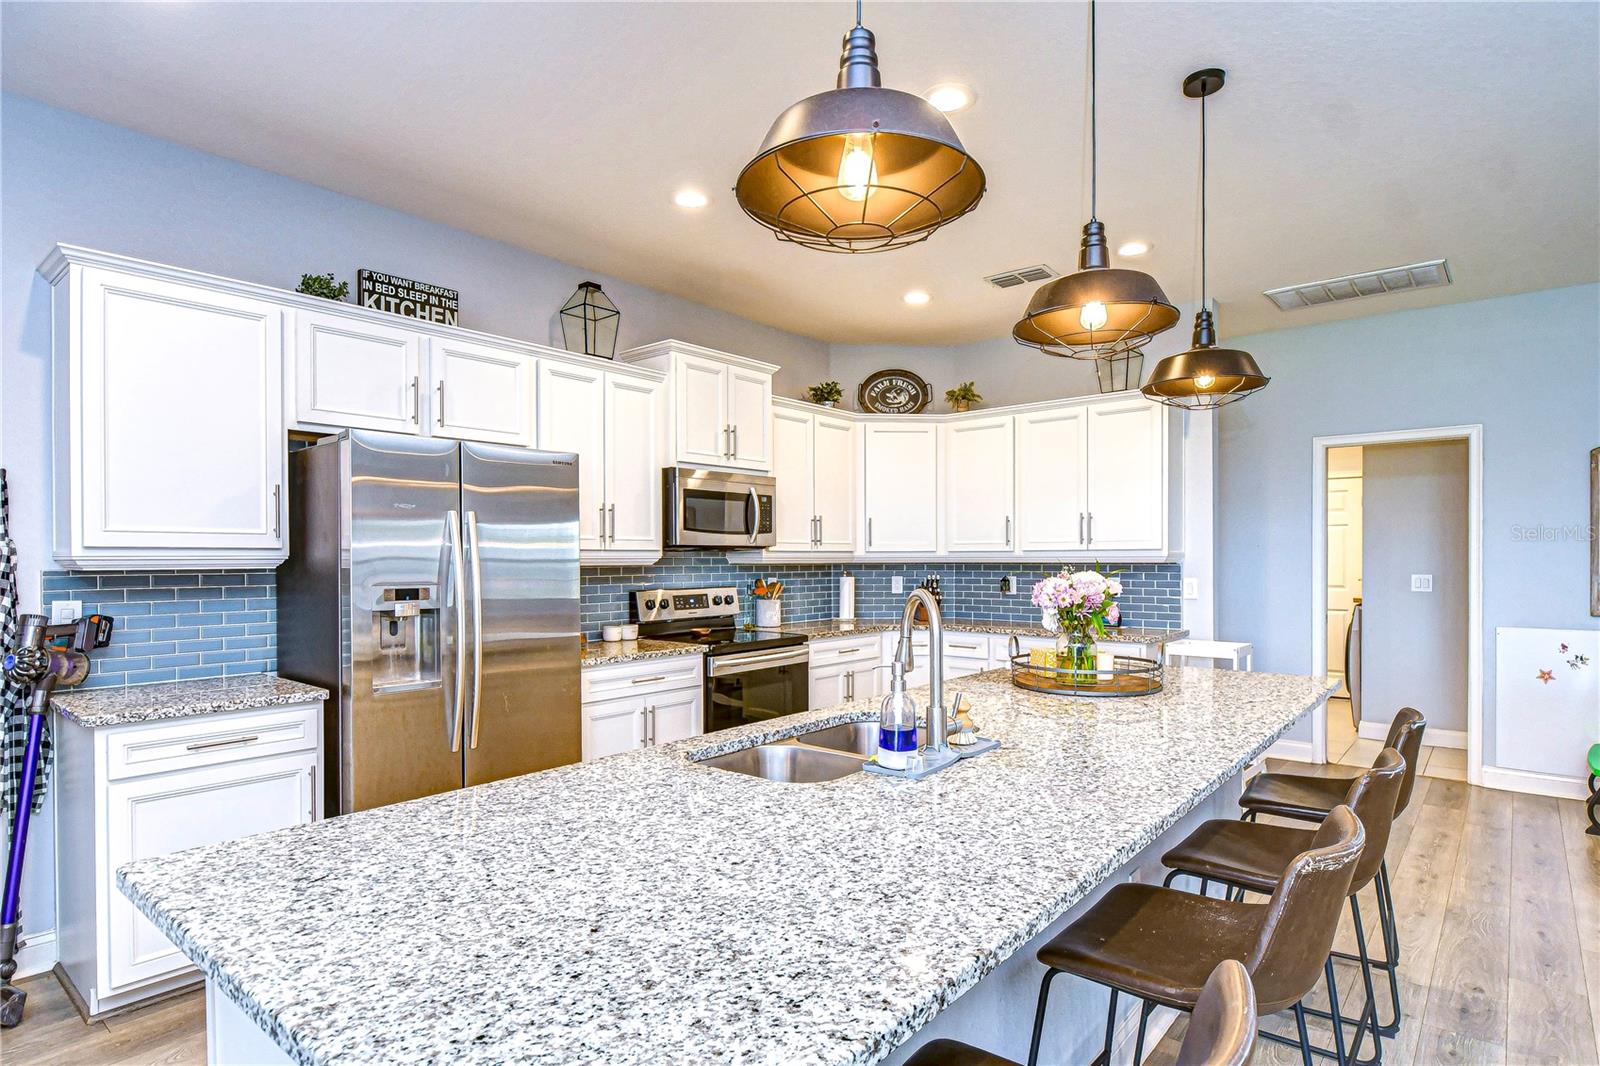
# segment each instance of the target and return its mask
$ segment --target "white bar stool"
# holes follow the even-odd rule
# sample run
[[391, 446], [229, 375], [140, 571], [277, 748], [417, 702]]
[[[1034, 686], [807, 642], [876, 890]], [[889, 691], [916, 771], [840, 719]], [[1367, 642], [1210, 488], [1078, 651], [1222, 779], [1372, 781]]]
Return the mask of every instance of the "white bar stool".
[[1190, 639], [1183, 639], [1168, 643], [1164, 650], [1164, 661], [1170, 665], [1180, 665], [1174, 660], [1183, 660], [1185, 665], [1190, 660], [1207, 660], [1213, 663], [1228, 663], [1231, 670], [1252, 671], [1253, 646], [1248, 643]]

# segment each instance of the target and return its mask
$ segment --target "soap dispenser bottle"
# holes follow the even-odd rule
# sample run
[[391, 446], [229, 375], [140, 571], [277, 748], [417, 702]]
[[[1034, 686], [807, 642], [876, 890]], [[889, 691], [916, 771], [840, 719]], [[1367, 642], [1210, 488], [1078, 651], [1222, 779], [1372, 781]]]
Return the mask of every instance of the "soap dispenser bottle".
[[905, 665], [897, 656], [891, 665], [892, 676], [889, 693], [883, 700], [880, 711], [878, 745], [876, 760], [879, 765], [892, 770], [905, 770], [918, 747], [917, 704], [906, 694]]

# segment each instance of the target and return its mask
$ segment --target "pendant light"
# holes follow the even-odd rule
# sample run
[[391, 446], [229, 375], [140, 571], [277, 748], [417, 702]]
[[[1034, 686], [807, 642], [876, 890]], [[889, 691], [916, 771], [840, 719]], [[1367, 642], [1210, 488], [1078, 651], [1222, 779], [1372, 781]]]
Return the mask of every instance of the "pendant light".
[[973, 210], [986, 189], [983, 170], [966, 151], [946, 116], [918, 95], [882, 87], [873, 34], [861, 25], [861, 6], [858, 0], [856, 24], [845, 37], [836, 88], [801, 100], [779, 115], [754, 159], [740, 173], [734, 191], [742, 210], [781, 239], [821, 251], [848, 253], [887, 251], [924, 240], [939, 228]]
[[1090, 116], [1091, 142], [1091, 217], [1083, 229], [1078, 271], [1041, 287], [1032, 296], [1025, 316], [1013, 327], [1013, 338], [1020, 344], [1035, 347], [1051, 355], [1082, 359], [1104, 359], [1138, 349], [1158, 334], [1172, 327], [1181, 317], [1153, 277], [1139, 271], [1111, 267], [1104, 226], [1097, 218], [1097, 52], [1095, 3], [1089, 5]]
[[1187, 76], [1182, 86], [1185, 96], [1201, 100], [1201, 304], [1196, 313], [1191, 349], [1159, 361], [1141, 391], [1146, 397], [1169, 406], [1200, 410], [1211, 409], [1239, 400], [1264, 387], [1269, 381], [1250, 354], [1242, 350], [1216, 347], [1217, 336], [1212, 312], [1206, 306], [1206, 216], [1207, 168], [1205, 99], [1224, 87], [1225, 71], [1210, 67]]

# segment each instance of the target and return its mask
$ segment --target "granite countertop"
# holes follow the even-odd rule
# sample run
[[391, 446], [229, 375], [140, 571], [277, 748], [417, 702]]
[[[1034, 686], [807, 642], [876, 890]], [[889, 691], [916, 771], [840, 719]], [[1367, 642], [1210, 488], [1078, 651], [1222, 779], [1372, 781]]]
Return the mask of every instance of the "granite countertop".
[[307, 1063], [666, 1062], [868, 1064], [879, 1060], [1252, 761], [1335, 687], [1327, 679], [1175, 667], [1160, 694], [1136, 699], [1064, 699], [1017, 690], [997, 671], [962, 681], [981, 731], [1004, 746], [918, 783], [858, 774], [824, 784], [780, 784], [694, 764], [693, 759], [876, 713], [868, 699], [133, 864], [119, 870], [118, 885], [290, 1058]]
[[690, 655], [703, 655], [705, 650], [703, 646], [691, 644], [645, 638], [632, 641], [613, 642], [591, 641], [584, 645], [580, 665], [585, 668], [654, 659]]
[[330, 695], [327, 690], [270, 674], [253, 674], [107, 688], [59, 690], [52, 695], [50, 706], [68, 720], [92, 728], [326, 700]]
[[[813, 640], [893, 631], [899, 628], [899, 618], [891, 619], [858, 619], [849, 621], [838, 619], [785, 623], [781, 628], [784, 632], [801, 633]], [[956, 619], [946, 617], [944, 621], [945, 631], [1041, 637], [1053, 636], [1036, 623]], [[1163, 644], [1182, 639], [1188, 635], [1189, 630], [1130, 627], [1111, 628], [1104, 640], [1109, 642]]]

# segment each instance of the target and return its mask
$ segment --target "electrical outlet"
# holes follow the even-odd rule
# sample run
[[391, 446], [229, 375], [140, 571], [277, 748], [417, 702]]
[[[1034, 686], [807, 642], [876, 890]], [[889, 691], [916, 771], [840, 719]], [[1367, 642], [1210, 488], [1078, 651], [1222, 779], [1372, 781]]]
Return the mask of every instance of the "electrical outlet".
[[1433, 592], [1433, 576], [1430, 574], [1411, 574], [1410, 587], [1412, 592]]
[[50, 620], [50, 625], [65, 624], [75, 622], [83, 616], [83, 601], [75, 600], [58, 600], [51, 603]]
[[1199, 598], [1199, 594], [1198, 579], [1193, 577], [1185, 577], [1182, 581], [1182, 598], [1188, 600], [1195, 600]]
[[896, 575], [891, 577], [891, 592], [894, 594], [902, 594], [904, 589], [904, 580], [902, 576]]

